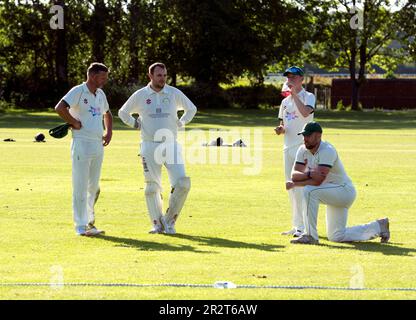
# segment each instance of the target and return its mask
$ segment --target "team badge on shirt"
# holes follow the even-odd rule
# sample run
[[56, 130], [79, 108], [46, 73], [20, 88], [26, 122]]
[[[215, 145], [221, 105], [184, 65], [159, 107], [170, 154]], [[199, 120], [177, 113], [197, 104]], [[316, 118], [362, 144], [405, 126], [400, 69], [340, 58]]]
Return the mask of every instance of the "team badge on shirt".
[[146, 102], [146, 104], [149, 104], [147, 105], [151, 104], [152, 100], [151, 102], [151, 99], [147, 99]]
[[295, 111], [291, 112], [287, 112], [286, 114], [286, 117], [287, 121], [295, 120], [297, 117], [298, 119], [298, 117]]
[[94, 106], [90, 106], [90, 109], [87, 111], [91, 113], [93, 117], [98, 116], [102, 115], [101, 114], [101, 111], [99, 107], [97, 108], [92, 107]]
[[170, 102], [169, 97], [168, 99], [167, 97], [163, 99], [162, 102], [164, 104], [169, 104]]

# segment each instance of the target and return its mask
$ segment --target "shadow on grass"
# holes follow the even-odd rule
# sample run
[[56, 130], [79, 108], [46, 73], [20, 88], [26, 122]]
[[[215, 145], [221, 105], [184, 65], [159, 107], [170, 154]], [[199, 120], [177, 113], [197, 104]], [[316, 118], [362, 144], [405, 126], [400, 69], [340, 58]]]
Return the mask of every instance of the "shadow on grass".
[[197, 236], [188, 235], [182, 234], [177, 234], [169, 236], [173, 237], [198, 242], [198, 244], [213, 247], [231, 248], [242, 249], [253, 249], [273, 252], [278, 250], [285, 247], [280, 245], [263, 244], [249, 243], [240, 241], [236, 241], [227, 239], [213, 237]]
[[[331, 243], [329, 244], [320, 244], [321, 246], [325, 246], [331, 248], [338, 249], [357, 250], [369, 252], [379, 252], [385, 255], [394, 256], [406, 256], [413, 257], [416, 255], [411, 255], [416, 253], [416, 248], [408, 248], [401, 246], [403, 244], [397, 243], [361, 242], [344, 242], [344, 244], [348, 246], [340, 246], [335, 243]], [[328, 240], [326, 237], [322, 239]]]
[[[188, 251], [198, 253], [218, 253], [214, 251], [202, 251], [197, 249], [193, 246], [187, 245], [178, 245], [154, 242], [145, 241], [134, 239], [104, 235], [100, 235], [93, 238], [109, 241], [117, 244], [118, 247], [136, 248], [136, 249], [144, 251]], [[243, 249], [253, 249], [272, 252], [279, 251], [276, 249], [284, 248], [284, 246], [265, 244], [257, 244], [212, 237], [195, 236], [180, 234], [173, 235], [159, 235], [161, 236], [165, 236], [166, 238], [171, 237], [188, 240], [196, 242], [200, 245], [203, 245], [211, 247], [215, 247]]]
[[116, 247], [135, 248], [142, 251], [186, 251], [198, 253], [215, 253], [217, 252], [201, 251], [189, 245], [178, 245], [162, 243], [146, 241], [139, 240], [135, 239], [118, 237], [105, 235], [100, 235], [93, 238], [107, 241], [115, 243]]

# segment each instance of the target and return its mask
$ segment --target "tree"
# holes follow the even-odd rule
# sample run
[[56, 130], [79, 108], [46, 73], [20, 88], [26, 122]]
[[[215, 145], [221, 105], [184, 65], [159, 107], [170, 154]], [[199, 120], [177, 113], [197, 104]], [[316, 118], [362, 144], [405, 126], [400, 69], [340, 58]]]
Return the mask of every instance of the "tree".
[[[279, 0], [231, 0], [227, 1], [213, 0], [162, 0], [157, 2], [161, 10], [159, 20], [164, 20], [166, 24], [158, 24], [157, 28], [161, 29], [158, 48], [165, 52], [176, 52], [171, 58], [174, 65], [186, 75], [193, 77], [197, 83], [208, 83], [215, 87], [220, 83], [229, 83], [246, 72], [261, 75], [266, 65], [272, 61], [280, 60], [288, 54], [301, 51], [306, 34], [306, 26], [303, 12], [285, 1]], [[296, 37], [287, 37], [289, 28], [297, 33]], [[299, 24], [303, 30], [299, 32]]]
[[416, 0], [409, 0], [400, 11], [398, 15], [399, 37], [400, 42], [404, 45], [406, 49], [406, 53], [404, 56], [408, 62], [416, 63], [416, 23], [415, 25], [416, 17]]
[[97, 0], [93, 1], [89, 1], [89, 3], [92, 8], [92, 13], [90, 17], [90, 21], [88, 25], [89, 26], [88, 31], [92, 44], [92, 56], [94, 61], [100, 62], [104, 62], [105, 58], [106, 27], [108, 20], [108, 11], [104, 0]]
[[51, 43], [49, 21], [50, 18], [48, 9], [43, 3], [36, 1], [29, 5], [28, 3], [20, 4], [13, 1], [5, 1], [3, 6], [0, 10], [0, 28], [2, 36], [0, 36], [1, 41], [0, 46], [0, 63], [5, 65], [5, 97], [18, 103], [24, 103], [35, 102], [46, 93], [46, 85], [51, 79], [54, 84], [54, 58], [53, 51], [50, 50]]
[[[55, 44], [56, 42], [55, 49], [56, 47], [55, 54], [55, 74], [57, 83], [60, 87], [62, 91], [68, 87], [68, 51], [66, 39], [66, 31], [65, 27], [62, 29], [58, 29], [55, 31], [56, 37]], [[61, 6], [65, 12], [66, 7], [65, 6], [65, 1], [61, 0], [57, 0], [54, 4]]]
[[[312, 60], [323, 67], [331, 69], [345, 67], [349, 69], [352, 87], [351, 95], [352, 109], [357, 111], [359, 100], [359, 89], [366, 80], [365, 75], [373, 62], [393, 49], [389, 47], [394, 39], [397, 39], [398, 18], [403, 11], [393, 13], [390, 0], [321, 0], [299, 1], [305, 9], [316, 17], [315, 31], [310, 47]], [[358, 6], [362, 2], [362, 6]]]

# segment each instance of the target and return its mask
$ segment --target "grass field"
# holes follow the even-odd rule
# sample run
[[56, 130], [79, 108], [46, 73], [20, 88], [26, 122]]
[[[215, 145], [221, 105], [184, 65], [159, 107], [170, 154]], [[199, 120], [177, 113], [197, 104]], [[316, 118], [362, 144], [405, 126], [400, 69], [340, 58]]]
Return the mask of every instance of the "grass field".
[[[192, 181], [192, 189], [177, 225], [177, 235], [150, 235], [143, 190], [144, 184], [138, 154], [138, 133], [127, 128], [116, 118], [113, 140], [105, 151], [101, 183], [101, 196], [96, 207], [97, 226], [105, 230], [107, 235], [97, 238], [76, 237], [72, 224], [71, 189], [70, 136], [60, 140], [47, 137], [47, 143], [33, 143], [33, 137], [38, 132], [47, 133], [47, 129], [62, 122], [53, 112], [31, 112], [13, 111], [0, 115], [0, 283], [51, 283], [62, 280], [66, 283], [209, 284], [222, 280], [231, 281], [238, 285], [277, 286], [310, 286], [382, 288], [416, 288], [416, 182], [416, 112], [385, 113], [381, 112], [317, 112], [316, 118], [324, 127], [324, 139], [335, 145], [358, 192], [357, 198], [350, 211], [349, 225], [365, 223], [387, 215], [391, 221], [391, 243], [381, 245], [378, 239], [361, 243], [332, 243], [327, 240], [324, 207], [320, 209], [318, 229], [321, 237], [319, 246], [290, 245], [290, 239], [279, 234], [290, 227], [289, 204], [283, 181], [282, 137], [276, 136], [272, 129], [276, 123], [277, 111], [222, 110], [214, 112], [199, 112], [188, 129], [201, 129], [208, 141], [208, 129], [261, 130], [261, 141], [255, 145], [261, 156], [259, 171], [252, 176], [243, 173], [251, 164], [213, 163], [218, 154], [230, 153], [232, 148], [195, 148], [203, 155], [216, 152], [209, 163], [187, 163], [186, 170]], [[0, 285], [0, 299], [291, 299], [416, 299], [416, 291], [295, 289], [235, 289], [159, 287], [134, 287], [8, 286]], [[170, 189], [165, 168], [163, 172], [164, 200], [166, 206]], [[253, 154], [252, 147], [240, 151], [242, 156]], [[14, 138], [17, 142], [2, 142], [6, 138]], [[194, 140], [187, 143], [200, 144], [204, 141]]]

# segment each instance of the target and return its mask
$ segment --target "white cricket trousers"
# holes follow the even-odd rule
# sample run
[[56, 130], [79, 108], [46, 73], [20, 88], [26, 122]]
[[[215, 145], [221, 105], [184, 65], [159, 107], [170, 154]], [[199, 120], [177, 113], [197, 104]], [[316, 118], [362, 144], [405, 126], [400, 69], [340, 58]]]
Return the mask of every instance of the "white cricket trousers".
[[142, 141], [140, 149], [140, 155], [142, 159], [143, 169], [146, 184], [145, 193], [146, 203], [150, 220], [154, 227], [160, 227], [163, 213], [161, 194], [162, 190], [161, 175], [162, 164], [167, 168], [170, 183], [172, 187], [176, 186], [179, 180], [185, 177], [185, 171], [181, 148], [181, 146], [176, 142], [167, 143], [163, 142], [158, 142]]
[[305, 233], [311, 236], [318, 241], [317, 222], [318, 211], [320, 202], [327, 205], [326, 216], [327, 232], [328, 240], [336, 242], [366, 241], [375, 238], [381, 232], [380, 227], [377, 221], [362, 225], [355, 226], [347, 228], [348, 210], [354, 201], [356, 196], [356, 192], [354, 186], [345, 184], [341, 185], [329, 183], [325, 183], [319, 186], [312, 186], [308, 185], [303, 188], [303, 200], [305, 228]]
[[146, 184], [147, 182], [153, 182], [157, 184], [162, 191], [161, 174], [162, 165], [164, 165], [168, 172], [169, 179], [171, 186], [175, 186], [180, 178], [185, 177], [185, 169], [182, 154], [182, 146], [176, 142], [172, 143], [164, 143], [147, 141], [143, 141], [140, 146], [140, 155], [142, 159], [143, 169]]
[[73, 202], [73, 217], [76, 228], [86, 226], [90, 223], [94, 224], [95, 217], [94, 210], [94, 205], [98, 198], [99, 192], [99, 183], [103, 158], [103, 148], [102, 141], [97, 141], [78, 139], [73, 139], [71, 145], [72, 167]]
[[[295, 229], [302, 231], [304, 231], [303, 211], [302, 206], [302, 187], [293, 188], [288, 190], [290, 205], [291, 203], [292, 215], [292, 224]], [[291, 174], [295, 163], [296, 155], [298, 149], [301, 144], [285, 149], [284, 150], [284, 155], [285, 177], [286, 181], [291, 181]]]

